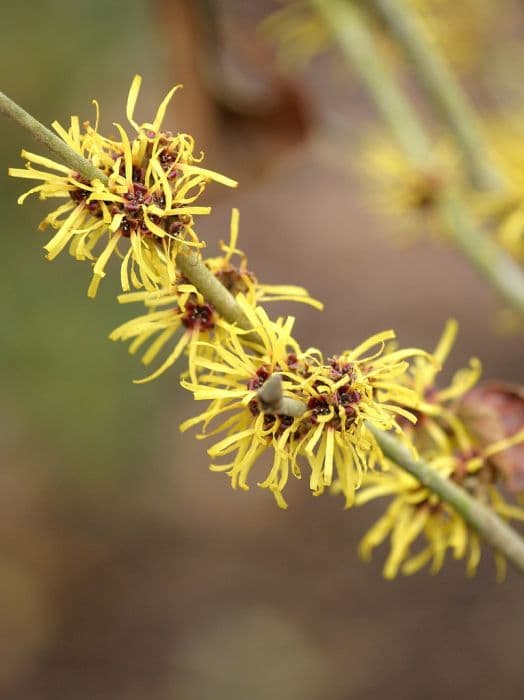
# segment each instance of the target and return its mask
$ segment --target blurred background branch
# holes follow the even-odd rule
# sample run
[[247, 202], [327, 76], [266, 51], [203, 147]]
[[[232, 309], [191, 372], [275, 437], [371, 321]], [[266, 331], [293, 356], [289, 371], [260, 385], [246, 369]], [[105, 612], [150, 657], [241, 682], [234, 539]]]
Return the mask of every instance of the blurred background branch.
[[466, 94], [429, 36], [423, 24], [409, 8], [403, 0], [371, 0], [370, 4], [406, 53], [411, 69], [424, 88], [426, 93], [455, 138], [463, 154], [466, 169], [473, 184], [480, 189], [497, 189], [503, 182], [502, 177], [495, 167], [483, 133], [483, 128], [477, 113], [470, 103]]
[[[417, 163], [430, 159], [431, 143], [415, 110], [399, 88], [395, 77], [388, 67], [360, 9], [343, 0], [309, 0], [332, 33], [339, 48], [351, 67], [355, 69], [379, 110], [408, 157]], [[444, 188], [437, 204], [447, 228], [450, 238], [455, 245], [477, 270], [492, 286], [512, 309], [524, 317], [524, 273], [519, 265], [484, 231], [478, 226], [467, 207], [450, 188]], [[442, 84], [439, 80], [434, 86], [434, 90], [440, 90]]]

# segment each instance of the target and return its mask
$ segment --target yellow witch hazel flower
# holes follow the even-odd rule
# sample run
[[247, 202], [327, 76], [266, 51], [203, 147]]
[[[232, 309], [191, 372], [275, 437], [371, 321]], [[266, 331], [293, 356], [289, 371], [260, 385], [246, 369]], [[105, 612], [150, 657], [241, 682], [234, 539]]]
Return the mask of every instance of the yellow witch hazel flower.
[[[213, 458], [224, 458], [233, 453], [233, 460], [210, 466], [214, 471], [225, 471], [231, 478], [233, 487], [248, 488], [248, 477], [257, 459], [269, 450], [274, 457], [268, 476], [258, 486], [272, 490], [279, 506], [286, 507], [283, 492], [290, 475], [300, 478], [302, 473], [300, 462], [305, 462], [310, 468], [310, 488], [317, 495], [331, 485], [345, 494], [347, 506], [351, 504], [364, 472], [381, 460], [382, 456], [374, 437], [367, 427], [367, 421], [380, 428], [400, 430], [395, 417], [400, 415], [409, 420], [417, 419], [399, 403], [416, 405], [417, 395], [397, 381], [407, 367], [406, 359], [423, 352], [416, 350], [403, 350], [381, 357], [385, 341], [395, 336], [392, 331], [378, 334], [356, 348], [325, 362], [319, 350], [310, 348], [303, 352], [292, 337], [293, 318], [272, 323], [260, 307], [253, 308], [239, 295], [238, 300], [254, 330], [246, 336], [241, 332], [230, 335], [221, 346], [212, 346], [216, 359], [211, 360], [197, 354], [198, 382], [183, 381], [182, 385], [194, 394], [195, 399], [212, 401], [206, 411], [182, 424], [183, 430], [198, 424], [203, 426], [201, 437], [225, 432], [226, 436], [210, 448], [209, 453]], [[297, 416], [267, 410], [256, 394], [275, 373], [282, 377], [284, 396], [302, 404], [302, 410]], [[207, 433], [209, 425], [222, 418], [223, 422]], [[377, 351], [370, 356], [364, 354], [377, 346]]]
[[[406, 575], [414, 574], [429, 563], [431, 573], [438, 573], [444, 564], [447, 552], [451, 550], [455, 559], [466, 559], [466, 572], [471, 576], [475, 574], [481, 557], [480, 538], [466, 523], [457, 512], [408, 473], [391, 463], [388, 470], [382, 473], [368, 473], [362, 488], [356, 495], [357, 504], [362, 505], [374, 499], [389, 496], [393, 499], [386, 512], [373, 526], [361, 541], [359, 551], [363, 560], [369, 560], [373, 550], [390, 536], [390, 551], [384, 566], [383, 573], [386, 578], [392, 579], [400, 572]], [[485, 448], [466, 453], [452, 449], [428, 461], [433, 470], [457, 483], [503, 518], [524, 521], [524, 509], [507, 502], [497, 487], [497, 473], [489, 461], [490, 457], [524, 440], [524, 429], [510, 438], [493, 443]], [[496, 553], [497, 577], [499, 581], [505, 577], [506, 563], [502, 555]], [[411, 551], [415, 545], [417, 551]]]
[[388, 221], [397, 222], [402, 226], [392, 227], [400, 243], [413, 241], [417, 234], [430, 232], [442, 233], [437, 216], [436, 206], [444, 190], [450, 186], [463, 186], [452, 148], [442, 140], [435, 148], [430, 158], [421, 165], [413, 163], [396, 144], [386, 137], [376, 134], [368, 137], [357, 163], [358, 174], [368, 178], [372, 187], [369, 200], [373, 210], [388, 218]]
[[[367, 427], [368, 422], [383, 430], [395, 430], [402, 438], [402, 432], [397, 422], [400, 417], [409, 422], [416, 422], [413, 410], [417, 408], [419, 401], [415, 392], [402, 385], [401, 379], [410, 364], [406, 361], [425, 353], [417, 349], [403, 349], [384, 355], [385, 343], [395, 337], [394, 331], [386, 331], [373, 336], [355, 348], [330, 358], [308, 374], [307, 381], [303, 388], [308, 408], [303, 418], [304, 435], [298, 446], [298, 453], [305, 457], [311, 469], [310, 486], [314, 494], [321, 494], [327, 486], [344, 495], [347, 508], [353, 504], [355, 491], [360, 487], [364, 473], [381, 462], [382, 454], [373, 435]], [[373, 355], [367, 356], [367, 352], [374, 349]]]
[[160, 104], [152, 122], [137, 123], [134, 113], [142, 78], [136, 75], [130, 87], [126, 111], [127, 118], [135, 134], [131, 138], [120, 124], [115, 124], [118, 134], [116, 139], [107, 138], [98, 133], [98, 103], [95, 127], [84, 121], [82, 132], [78, 117], [72, 116], [69, 129], [65, 129], [56, 121], [52, 126], [66, 144], [100, 170], [103, 177], [90, 182], [70, 168], [28, 151], [21, 151], [27, 162], [25, 169], [11, 168], [9, 175], [42, 182], [18, 198], [21, 204], [28, 195], [37, 193], [41, 199], [62, 198], [67, 200], [40, 222], [40, 229], [48, 225], [57, 230], [45, 247], [48, 259], [52, 260], [69, 245], [69, 253], [78, 260], [93, 261], [93, 278], [87, 295], [94, 298], [108, 262], [114, 253], [121, 258], [121, 284], [124, 291], [143, 288], [150, 291], [172, 285], [176, 279], [175, 260], [178, 251], [188, 246], [203, 246], [194, 230], [194, 215], [210, 213], [210, 207], [195, 204], [209, 182], [214, 181], [230, 187], [237, 186], [236, 181], [199, 166], [203, 154], [195, 155], [193, 137], [183, 133], [174, 134], [161, 128], [168, 105], [178, 87], [172, 88]]
[[413, 425], [403, 422], [402, 427], [410, 432], [410, 438], [416, 448], [424, 451], [426, 455], [449, 450], [455, 443], [464, 451], [469, 451], [473, 446], [465, 428], [456, 414], [457, 401], [474, 387], [481, 375], [482, 369], [480, 361], [476, 358], [471, 358], [468, 366], [457, 371], [448, 386], [441, 388], [437, 386], [436, 379], [450, 353], [458, 331], [458, 324], [455, 319], [450, 319], [446, 324], [441, 337], [431, 356], [433, 361], [429, 362], [424, 356], [416, 357], [403, 377], [402, 382], [416, 393], [419, 400], [417, 413], [417, 423]]
[[[503, 518], [524, 520], [524, 510], [507, 503], [496, 485], [502, 477], [489, 458], [524, 440], [524, 431], [483, 446], [459, 418], [459, 401], [476, 383], [480, 375], [480, 363], [474, 358], [468, 367], [456, 372], [449, 386], [439, 390], [435, 382], [437, 373], [449, 354], [458, 329], [456, 321], [449, 320], [433, 354], [434, 362], [429, 364], [423, 356], [415, 357], [404, 377], [404, 383], [419, 396], [416, 425], [400, 420], [408, 437], [422, 458], [426, 459], [433, 470], [461, 485]], [[386, 470], [380, 474], [367, 473], [362, 488], [356, 495], [356, 503], [362, 506], [375, 498], [394, 497], [386, 512], [363, 538], [359, 554], [368, 561], [373, 549], [390, 537], [390, 552], [384, 566], [384, 577], [393, 579], [398, 573], [413, 574], [430, 563], [430, 571], [436, 574], [441, 568], [449, 549], [456, 559], [467, 558], [467, 574], [475, 574], [480, 558], [480, 540], [458, 513], [409, 474], [389, 461]], [[505, 561], [500, 555], [496, 555], [498, 578], [504, 578]]]
[[[211, 457], [221, 459], [234, 453], [233, 461], [210, 465], [213, 471], [226, 472], [230, 477], [233, 488], [248, 489], [248, 476], [256, 460], [270, 447], [274, 451], [273, 463], [268, 476], [259, 486], [271, 489], [280, 507], [287, 507], [282, 493], [291, 472], [299, 479], [300, 473], [294, 459], [291, 439], [298, 427], [301, 418], [291, 416], [267, 414], [262, 411], [257, 400], [257, 392], [275, 371], [282, 375], [284, 396], [293, 398], [302, 379], [292, 368], [307, 365], [312, 360], [307, 353], [302, 353], [298, 344], [291, 336], [294, 318], [272, 322], [261, 307], [252, 308], [242, 294], [236, 300], [254, 329], [247, 334], [236, 327], [221, 344], [200, 343], [204, 348], [209, 347], [213, 356], [211, 360], [197, 353], [198, 382], [182, 381], [182, 386], [192, 392], [196, 400], [210, 400], [208, 408], [201, 414], [184, 422], [181, 426], [181, 431], [202, 423], [201, 438], [224, 432], [228, 434], [208, 450]], [[223, 422], [208, 431], [210, 424], [218, 420]]]
[[[131, 341], [129, 350], [132, 355], [148, 344], [141, 361], [148, 366], [165, 348], [169, 348], [166, 358], [151, 375], [137, 382], [149, 381], [159, 376], [177, 361], [187, 348], [189, 359], [189, 369], [192, 381], [196, 381], [196, 355], [199, 350], [208, 358], [213, 354], [210, 346], [199, 346], [197, 340], [204, 340], [221, 346], [233, 331], [230, 324], [220, 317], [212, 305], [206, 302], [194, 286], [178, 270], [175, 284], [169, 289], [156, 292], [131, 292], [119, 296], [120, 303], [143, 302], [150, 312], [126, 322], [113, 331], [110, 336], [113, 340]], [[253, 307], [262, 302], [286, 300], [304, 303], [320, 310], [324, 307], [320, 302], [310, 297], [304, 288], [291, 285], [268, 285], [259, 283], [254, 274], [250, 272], [245, 254], [237, 248], [239, 224], [239, 211], [233, 208], [231, 219], [230, 238], [229, 244], [221, 243], [222, 256], [206, 259], [204, 263], [220, 282], [235, 296], [242, 294], [248, 304]]]
[[[142, 361], [146, 366], [155, 360], [161, 351], [175, 338], [174, 345], [167, 356], [157, 369], [146, 378], [134, 381], [140, 383], [153, 380], [172, 366], [187, 349], [189, 356], [189, 370], [194, 380], [197, 380], [194, 371], [198, 340], [204, 337], [208, 340], [212, 332], [217, 342], [221, 342], [221, 336], [230, 334], [230, 326], [215, 311], [212, 305], [205, 302], [204, 298], [192, 284], [178, 284], [176, 295], [167, 295], [145, 300], [146, 304], [150, 308], [149, 312], [128, 321], [117, 328], [109, 335], [112, 340], [130, 341], [129, 352], [133, 355], [149, 342], [149, 346], [142, 356]], [[118, 297], [121, 302], [144, 300], [143, 291]]]

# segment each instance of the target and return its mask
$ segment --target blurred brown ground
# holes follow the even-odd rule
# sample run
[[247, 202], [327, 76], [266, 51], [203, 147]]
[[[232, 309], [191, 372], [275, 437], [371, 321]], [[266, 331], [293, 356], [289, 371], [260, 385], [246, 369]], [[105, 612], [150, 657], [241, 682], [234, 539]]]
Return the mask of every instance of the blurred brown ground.
[[[299, 483], [291, 484], [288, 511], [279, 511], [265, 491], [231, 492], [225, 477], [208, 472], [203, 444], [178, 433], [177, 424], [194, 410], [177, 387], [175, 372], [150, 386], [130, 385], [142, 368], [104, 336], [127, 315], [113, 300], [116, 284], [108, 282], [96, 304], [85, 300], [88, 269], [65, 258], [50, 265], [42, 261], [37, 223], [44, 209], [34, 202], [19, 210], [13, 202], [23, 186], [4, 177], [7, 164], [17, 164], [20, 146], [33, 147], [16, 127], [1, 121], [4, 274], [1, 304], [4, 331], [0, 351], [0, 695], [11, 700], [207, 700], [342, 700], [474, 698], [518, 700], [524, 696], [522, 653], [522, 581], [512, 572], [504, 585], [496, 585], [489, 551], [475, 580], [465, 579], [462, 565], [449, 562], [438, 578], [423, 574], [389, 583], [380, 578], [382, 551], [370, 566], [359, 563], [355, 546], [380, 507], [345, 513], [335, 497], [310, 498]], [[317, 61], [307, 75], [290, 81], [274, 75], [266, 51], [255, 43], [254, 24], [271, 3], [215, 2], [223, 42], [217, 53], [236, 71], [231, 95], [220, 85], [210, 92], [198, 78], [197, 48], [202, 40], [190, 3], [134, 2], [107, 6], [101, 0], [82, 6], [47, 0], [31, 4], [32, 26], [25, 21], [27, 9], [10, 4], [0, 31], [5, 91], [47, 122], [78, 112], [85, 117], [90, 97], [99, 96], [106, 125], [123, 116], [123, 102], [133, 72], [144, 73], [144, 88], [139, 108], [143, 115], [170, 83], [184, 80], [187, 86], [170, 113], [178, 128], [194, 132], [209, 156], [207, 165], [242, 179], [240, 189], [224, 194], [214, 188], [215, 212], [201, 227], [209, 246], [226, 235], [231, 205], [241, 209], [241, 240], [261, 280], [302, 284], [327, 304], [324, 314], [295, 307], [299, 339], [328, 351], [351, 345], [374, 331], [395, 327], [402, 344], [432, 347], [450, 314], [460, 320], [461, 334], [451, 362], [454, 367], [479, 354], [487, 375], [522, 382], [522, 337], [498, 337], [492, 329], [499, 304], [466, 264], [450, 250], [427, 239], [404, 251], [388, 245], [387, 222], [368, 211], [365, 194], [351, 167], [359, 136], [374, 117], [355, 81], [328, 60]], [[345, 144], [333, 125], [345, 121], [353, 137]], [[480, 76], [472, 86], [482, 93]]]

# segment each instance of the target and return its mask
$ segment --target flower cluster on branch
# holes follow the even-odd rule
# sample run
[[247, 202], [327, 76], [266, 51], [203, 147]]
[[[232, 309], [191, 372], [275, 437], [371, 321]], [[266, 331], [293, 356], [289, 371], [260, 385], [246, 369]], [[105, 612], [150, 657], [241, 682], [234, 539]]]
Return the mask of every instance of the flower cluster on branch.
[[[352, 347], [327, 356], [317, 347], [302, 348], [294, 336], [294, 317], [270, 318], [262, 304], [281, 299], [323, 308], [302, 286], [262, 284], [250, 269], [246, 256], [238, 247], [239, 213], [233, 209], [229, 242], [220, 244], [220, 256], [201, 260], [202, 243], [197, 234], [194, 217], [210, 210], [195, 203], [211, 180], [233, 187], [237, 182], [200, 166], [203, 155], [195, 156], [193, 138], [160, 129], [175, 87], [165, 97], [151, 122], [137, 123], [133, 117], [141, 80], [137, 75], [132, 83], [127, 102], [127, 118], [136, 133], [131, 140], [118, 123], [115, 137], [108, 138], [86, 122], [82, 133], [76, 116], [67, 131], [55, 123], [54, 128], [68, 146], [100, 170], [100, 177], [89, 179], [50, 159], [25, 151], [26, 169], [11, 169], [11, 175], [42, 181], [18, 199], [22, 203], [29, 194], [67, 200], [43, 219], [57, 231], [45, 247], [50, 260], [67, 247], [75, 259], [91, 261], [94, 273], [88, 294], [93, 297], [113, 255], [120, 257], [121, 303], [142, 303], [145, 312], [114, 329], [111, 339], [129, 341], [130, 353], [141, 352], [145, 366], [163, 357], [145, 381], [157, 378], [183, 357], [188, 363], [180, 373], [181, 386], [206, 407], [181, 425], [182, 431], [199, 426], [198, 438], [217, 438], [208, 450], [212, 471], [227, 473], [233, 487], [247, 490], [252, 482], [271, 492], [280, 507], [287, 507], [285, 490], [290, 478], [305, 479], [311, 494], [342, 493], [346, 508], [385, 496], [393, 498], [387, 510], [363, 539], [360, 550], [364, 559], [389, 536], [391, 549], [384, 568], [385, 577], [414, 572], [429, 563], [433, 572], [439, 570], [449, 549], [456, 558], [467, 557], [467, 573], [474, 573], [480, 556], [479, 538], [457, 510], [390, 460], [377, 441], [376, 431], [392, 431], [415, 456], [422, 456], [442, 478], [456, 482], [504, 519], [524, 519], [524, 511], [509, 501], [500, 489], [506, 475], [493, 456], [524, 440], [524, 431], [513, 431], [495, 440], [482, 438], [462, 412], [466, 398], [480, 376], [480, 363], [475, 359], [443, 389], [435, 381], [449, 353], [458, 327], [451, 320], [434, 352], [397, 347], [394, 330], [380, 332]], [[197, 252], [187, 265], [187, 248]], [[503, 571], [503, 556], [497, 555], [500, 576]], [[257, 477], [259, 463], [266, 471]]]
[[168, 105], [177, 88], [172, 88], [161, 103], [152, 121], [139, 124], [133, 117], [141, 83], [141, 76], [135, 76], [130, 87], [127, 103], [126, 116], [135, 134], [131, 139], [120, 124], [115, 124], [117, 135], [113, 138], [104, 137], [98, 130], [98, 103], [95, 102], [97, 116], [94, 128], [86, 121], [81, 129], [78, 117], [72, 116], [70, 126], [66, 131], [58, 122], [52, 123], [55, 131], [73, 151], [83, 156], [99, 169], [103, 177], [90, 182], [60, 163], [24, 150], [21, 155], [28, 161], [25, 168], [10, 168], [9, 175], [43, 182], [18, 198], [22, 204], [27, 196], [37, 193], [41, 199], [58, 198], [67, 200], [44, 218], [40, 225], [41, 230], [49, 226], [57, 230], [45, 247], [48, 259], [52, 260], [69, 245], [69, 253], [78, 260], [93, 260], [93, 277], [87, 294], [94, 298], [110, 257], [115, 254], [121, 258], [121, 283], [123, 291], [144, 288], [150, 291], [168, 287], [176, 281], [176, 253], [189, 246], [203, 247], [194, 229], [194, 216], [211, 213], [210, 207], [195, 204], [211, 180], [230, 187], [237, 187], [237, 181], [199, 166], [204, 154], [196, 155], [193, 137], [183, 133], [174, 134], [161, 128]]
[[[464, 409], [471, 391], [480, 377], [481, 367], [477, 358], [471, 359], [470, 366], [457, 372], [448, 387], [439, 388], [436, 382], [437, 375], [448, 355], [457, 332], [457, 322], [449, 321], [432, 357], [436, 362], [428, 363], [424, 358], [416, 357], [405, 376], [405, 383], [415, 391], [419, 399], [416, 424], [404, 425], [412, 445], [436, 472], [460, 485], [504, 518], [524, 521], [524, 509], [508, 503], [500, 486], [508, 486], [504, 473], [492, 458], [499, 453], [524, 440], [524, 429], [494, 441], [487, 430], [476, 430], [477, 422], [472, 414]], [[467, 574], [474, 574], [480, 560], [480, 539], [456, 512], [412, 476], [386, 460], [383, 474], [369, 473], [355, 499], [361, 506], [377, 498], [392, 497], [388, 508], [362, 540], [360, 552], [364, 559], [369, 559], [374, 548], [390, 536], [390, 552], [384, 567], [384, 576], [392, 579], [399, 571], [410, 575], [429, 563], [432, 573], [437, 573], [443, 564], [448, 551], [457, 559], [467, 558]], [[505, 559], [496, 554], [498, 576], [503, 579], [505, 572]]]

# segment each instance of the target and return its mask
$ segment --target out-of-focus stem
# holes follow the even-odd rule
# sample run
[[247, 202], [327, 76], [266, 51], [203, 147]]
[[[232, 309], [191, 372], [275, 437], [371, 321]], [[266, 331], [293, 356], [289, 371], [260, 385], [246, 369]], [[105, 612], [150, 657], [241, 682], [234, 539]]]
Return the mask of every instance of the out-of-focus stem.
[[443, 57], [435, 46], [422, 23], [406, 5], [404, 0], [370, 0], [370, 4], [387, 25], [398, 42], [402, 46], [410, 61], [414, 73], [451, 131], [463, 153], [466, 169], [473, 184], [481, 189], [496, 189], [504, 182], [492, 163], [479, 120], [467, 96]]
[[506, 253], [497, 244], [489, 234], [479, 228], [471, 213], [461, 202], [457, 196], [451, 192], [443, 195], [439, 204], [439, 208], [442, 219], [446, 223], [454, 244], [499, 294], [509, 306], [524, 316], [524, 275], [520, 266]]
[[426, 162], [431, 145], [419, 120], [405, 97], [392, 80], [384, 80], [382, 74], [382, 58], [377, 50], [372, 36], [361, 18], [361, 12], [345, 0], [309, 0], [318, 13], [335, 39], [341, 52], [351, 63], [357, 71], [379, 110], [391, 129], [397, 141], [412, 161], [422, 163]]
[[[341, 51], [351, 65], [358, 73], [384, 119], [389, 125], [400, 146], [413, 163], [418, 165], [427, 161], [431, 154], [431, 143], [416, 112], [400, 89], [376, 46], [371, 33], [360, 10], [345, 0], [310, 0], [336, 40]], [[453, 243], [511, 307], [524, 316], [524, 274], [518, 264], [507, 254], [477, 225], [467, 207], [452, 193], [445, 191], [438, 206], [447, 226], [449, 235]]]

